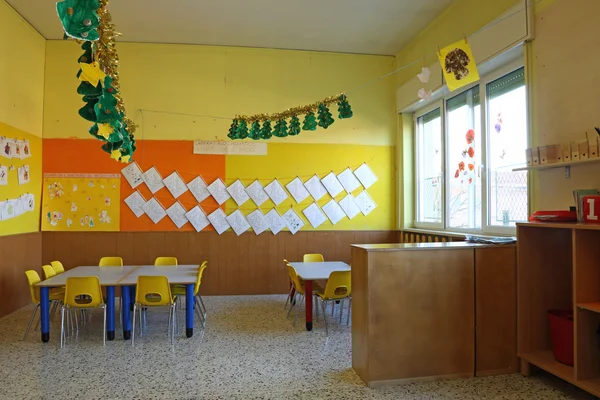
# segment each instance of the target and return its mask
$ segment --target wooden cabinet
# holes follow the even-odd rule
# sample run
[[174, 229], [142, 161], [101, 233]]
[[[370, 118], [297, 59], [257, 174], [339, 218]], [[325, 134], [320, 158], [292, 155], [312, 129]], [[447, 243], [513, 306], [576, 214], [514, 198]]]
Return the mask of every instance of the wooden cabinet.
[[[595, 395], [600, 397], [600, 338], [598, 331], [600, 324], [600, 225], [541, 223], [518, 224], [518, 267], [517, 271], [518, 291], [518, 355], [521, 360], [521, 373], [529, 376], [531, 364], [549, 372]], [[555, 360], [553, 354], [547, 312], [551, 309], [574, 309], [574, 367], [562, 364]]]

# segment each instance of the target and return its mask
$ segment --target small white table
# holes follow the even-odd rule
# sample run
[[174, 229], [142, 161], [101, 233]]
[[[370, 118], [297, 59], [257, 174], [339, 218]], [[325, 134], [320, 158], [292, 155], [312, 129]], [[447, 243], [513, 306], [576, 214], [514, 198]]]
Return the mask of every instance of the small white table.
[[296, 271], [299, 277], [304, 281], [305, 285], [306, 320], [306, 329], [311, 332], [312, 328], [312, 297], [313, 293], [312, 285], [314, 280], [327, 280], [332, 272], [341, 271], [350, 271], [351, 267], [346, 263], [338, 261], [330, 261], [328, 262], [291, 262], [290, 264]]
[[60, 287], [65, 285], [68, 277], [84, 277], [95, 276], [99, 278], [100, 285], [106, 287], [107, 323], [107, 338], [113, 341], [115, 334], [115, 310], [114, 306], [115, 294], [115, 287], [121, 287], [123, 338], [126, 340], [130, 338], [131, 332], [130, 308], [135, 298], [135, 287], [138, 276], [166, 276], [171, 284], [181, 284], [186, 286], [186, 337], [193, 336], [194, 315], [193, 310], [194, 303], [193, 299], [194, 293], [194, 287], [200, 265], [159, 266], [148, 265], [144, 266], [112, 266], [108, 267], [92, 266], [82, 266], [71, 269], [39, 283], [35, 286], [40, 287], [41, 331], [42, 341], [46, 342], [50, 340], [49, 329], [49, 289], [53, 287]]

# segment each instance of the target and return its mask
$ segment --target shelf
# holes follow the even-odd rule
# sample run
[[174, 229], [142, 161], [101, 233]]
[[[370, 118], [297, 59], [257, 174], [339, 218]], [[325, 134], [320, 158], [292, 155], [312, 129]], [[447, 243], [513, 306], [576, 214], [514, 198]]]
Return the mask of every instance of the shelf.
[[578, 381], [578, 382], [577, 386], [591, 393], [596, 396], [600, 396], [600, 378], [596, 378], [594, 379], [589, 379]]
[[562, 379], [571, 383], [575, 383], [575, 376], [574, 367], [566, 365], [556, 361], [551, 350], [541, 351], [533, 353], [523, 354], [518, 354], [519, 357], [540, 368]]
[[588, 303], [578, 303], [577, 306], [578, 308], [590, 311], [597, 313], [600, 313], [600, 302], [592, 302]]
[[578, 165], [598, 163], [600, 162], [600, 158], [593, 158], [584, 160], [580, 161], [577, 161], [558, 163], [539, 165], [524, 167], [516, 168], [512, 170], [513, 172], [517, 171], [538, 170], [552, 169], [568, 167]]
[[516, 223], [517, 227], [552, 228], [568, 229], [581, 230], [600, 230], [600, 224], [585, 223], [571, 222], [543, 222], [524, 222]]

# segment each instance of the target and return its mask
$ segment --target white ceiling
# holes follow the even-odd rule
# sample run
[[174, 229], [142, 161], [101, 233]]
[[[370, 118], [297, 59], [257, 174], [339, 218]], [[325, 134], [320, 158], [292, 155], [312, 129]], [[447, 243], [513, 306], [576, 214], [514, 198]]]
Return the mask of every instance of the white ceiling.
[[[367, 54], [394, 55], [448, 6], [454, 0], [219, 0], [112, 0], [108, 6], [118, 31], [124, 34], [120, 40], [132, 42], [171, 43], [214, 45], [323, 51]], [[47, 39], [62, 39], [63, 34], [55, 9], [56, 0], [6, 0], [14, 8]]]

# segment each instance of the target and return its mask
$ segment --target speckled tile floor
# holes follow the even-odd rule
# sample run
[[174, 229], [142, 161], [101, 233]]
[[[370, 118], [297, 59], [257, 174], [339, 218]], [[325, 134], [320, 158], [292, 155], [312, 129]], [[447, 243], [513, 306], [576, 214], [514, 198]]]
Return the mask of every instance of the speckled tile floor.
[[366, 388], [351, 368], [351, 343], [350, 328], [345, 325], [334, 324], [327, 339], [321, 320], [313, 332], [306, 332], [301, 321], [294, 327], [283, 311], [284, 296], [237, 296], [233, 297], [205, 297], [210, 319], [203, 333], [198, 330], [192, 339], [178, 337], [173, 348], [168, 344], [166, 333], [166, 312], [152, 311], [148, 316], [148, 331], [133, 347], [117, 333], [117, 339], [103, 347], [100, 332], [102, 320], [99, 313], [80, 331], [78, 339], [72, 337], [63, 350], [58, 347], [59, 318], [52, 322], [50, 343], [41, 344], [38, 332], [32, 332], [25, 343], [21, 339], [33, 308], [27, 307], [0, 319], [0, 399], [242, 399], [246, 400], [261, 399], [504, 399], [591, 399], [587, 395], [560, 381], [543, 375], [527, 379], [517, 375], [423, 383], [375, 389]]

